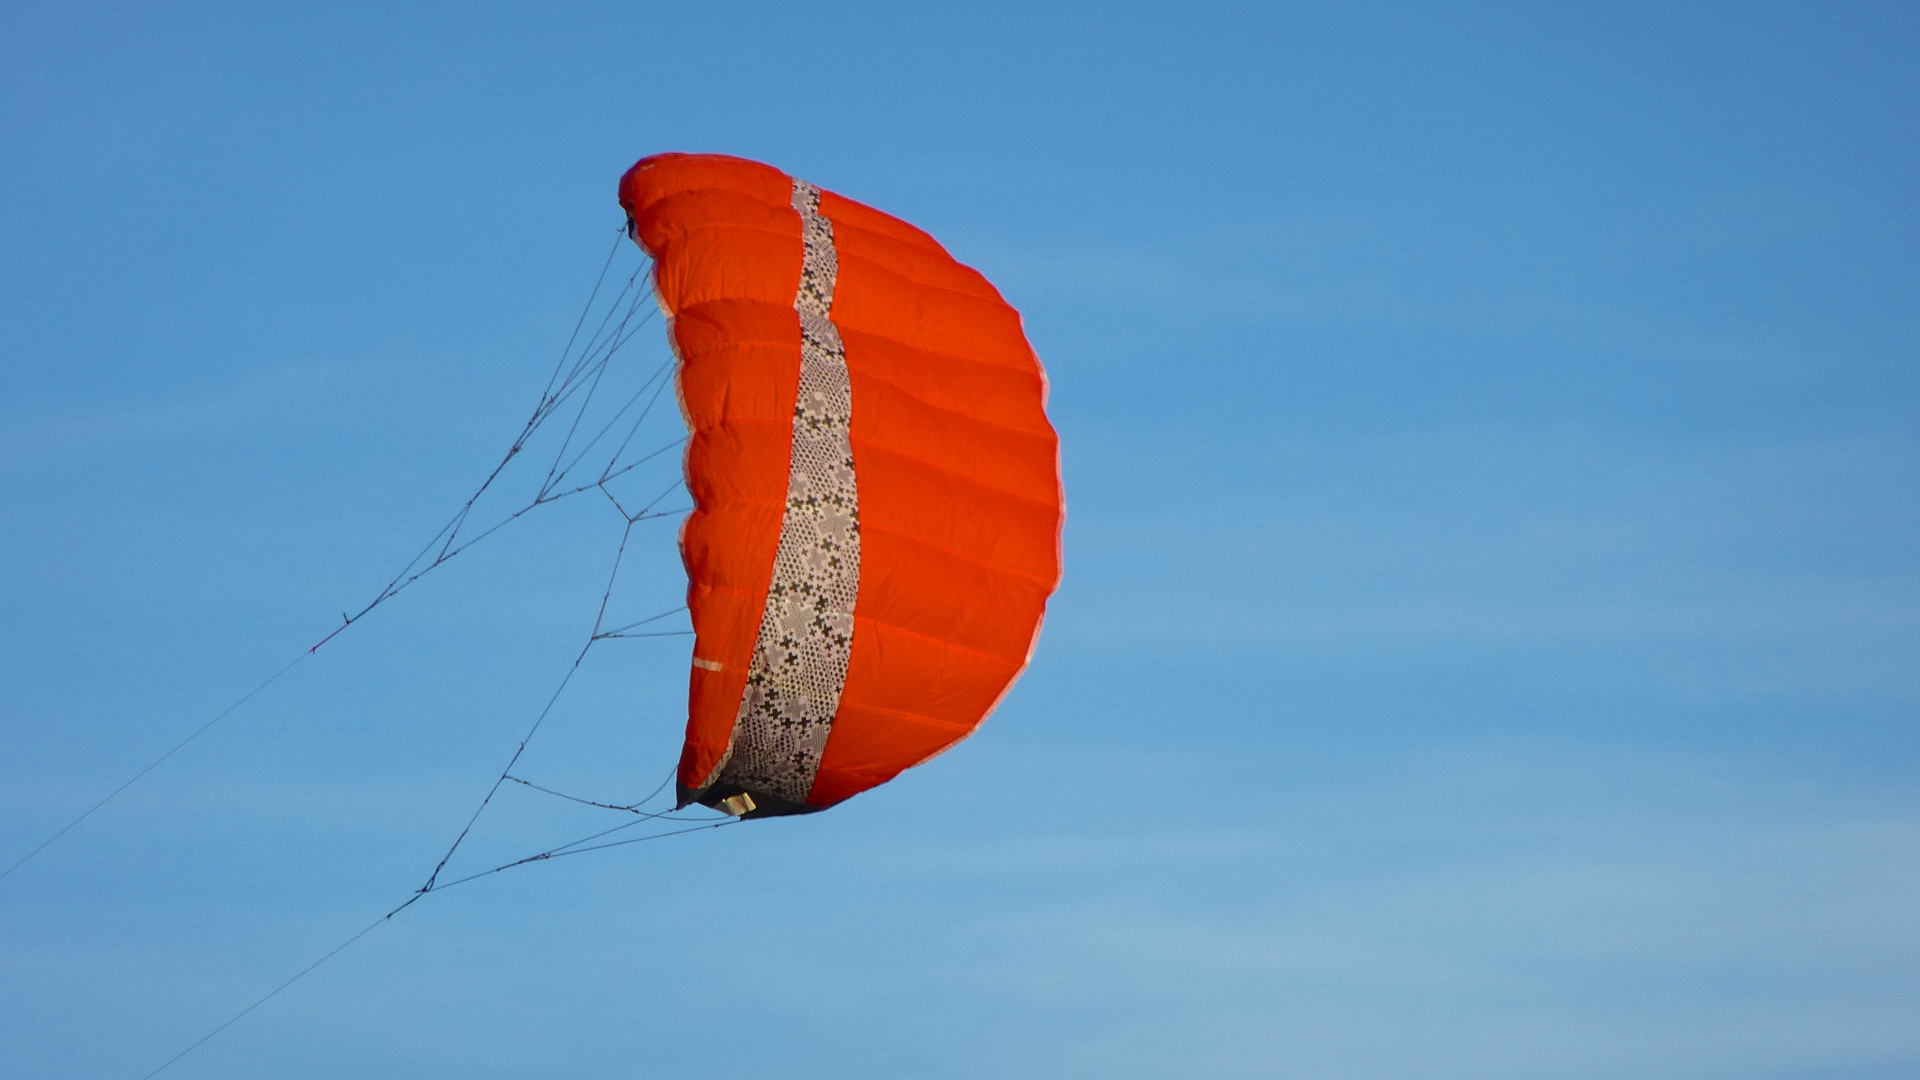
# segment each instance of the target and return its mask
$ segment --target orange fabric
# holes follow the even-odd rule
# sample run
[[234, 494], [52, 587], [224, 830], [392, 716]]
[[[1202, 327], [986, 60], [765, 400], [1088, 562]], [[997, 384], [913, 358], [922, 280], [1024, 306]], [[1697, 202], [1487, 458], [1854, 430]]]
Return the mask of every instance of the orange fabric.
[[[1060, 570], [1059, 531], [1063, 513], [1055, 434], [1044, 413], [1045, 378], [1014, 311], [983, 276], [957, 262], [925, 232], [864, 205], [824, 192], [819, 211], [831, 221], [839, 265], [831, 312], [844, 346], [853, 399], [851, 442], [858, 488], [861, 564], [850, 670], [808, 804], [823, 808], [889, 779], [971, 734], [1025, 666]], [[685, 467], [696, 508], [681, 533], [696, 639], [682, 785], [699, 788], [725, 753], [758, 631], [784, 510], [799, 359], [799, 323], [793, 308], [802, 255], [799, 214], [791, 208], [792, 178], [764, 165], [725, 156], [670, 154], [644, 159], [622, 179], [620, 194], [639, 241], [656, 259], [658, 288], [680, 364], [679, 387], [691, 435]]]
[[789, 207], [791, 179], [767, 167], [730, 159], [665, 154], [639, 163], [621, 180], [620, 200], [633, 222], [635, 237], [655, 259], [657, 296], [670, 321], [669, 339], [678, 358], [677, 387], [689, 432], [684, 471], [696, 507], [681, 529], [681, 553], [689, 576], [688, 604], [696, 634], [690, 679], [689, 718], [679, 775], [688, 788], [702, 785], [726, 752], [759, 627], [785, 504], [793, 411], [800, 363], [798, 317], [792, 306], [802, 258], [799, 216]]

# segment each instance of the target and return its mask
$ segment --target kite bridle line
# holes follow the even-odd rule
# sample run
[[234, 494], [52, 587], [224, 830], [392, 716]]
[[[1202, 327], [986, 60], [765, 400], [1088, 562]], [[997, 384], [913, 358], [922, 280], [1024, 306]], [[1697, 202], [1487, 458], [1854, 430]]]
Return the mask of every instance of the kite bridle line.
[[[663, 515], [650, 511], [672, 488], [630, 513], [610, 491], [604, 493], [627, 521], [587, 640], [501, 771], [450, 846], [423, 883], [408, 899], [366, 926], [184, 1048], [142, 1079], [149, 1080], [229, 1027], [423, 897], [514, 868], [554, 859], [717, 828], [737, 823], [741, 818], [689, 817], [640, 809], [664, 792], [677, 771], [671, 773], [645, 797], [631, 804], [615, 804], [575, 797], [512, 775], [512, 770], [595, 644], [615, 637], [682, 636], [691, 631], [650, 634], [622, 633], [685, 610], [683, 605], [608, 631], [604, 630], [606, 613], [634, 525]], [[509, 781], [568, 801], [634, 814], [634, 819], [544, 851], [449, 881], [439, 881], [439, 877], [501, 787]], [[592, 842], [651, 821], [698, 822], [689, 826], [633, 838], [597, 843]]]
[[[605, 312], [583, 345], [580, 339], [627, 233], [622, 225], [534, 409], [502, 458], [448, 522], [356, 613], [343, 612], [341, 623], [6, 867], [0, 874], [2, 881], [298, 666], [350, 627], [448, 561], [538, 507], [596, 489], [612, 497], [607, 484], [686, 442], [683, 435], [633, 460], [621, 462], [670, 381], [673, 360], [664, 361], [605, 423], [567, 458], [614, 355], [657, 314], [650, 285], [644, 283], [652, 262], [645, 259], [608, 303]], [[571, 423], [533, 499], [481, 531], [461, 536], [474, 508], [549, 419], [577, 397]], [[643, 397], [647, 399], [595, 480], [577, 484], [573, 471], [596, 445], [600, 445]], [[620, 508], [629, 532], [637, 522], [681, 514], [687, 507], [651, 512], [678, 485], [677, 481], [635, 516]], [[625, 634], [615, 631], [604, 636], [678, 636]]]
[[[636, 524], [683, 514], [691, 507], [658, 508], [682, 483], [678, 478], [631, 511], [608, 485], [687, 441], [684, 434], [629, 460], [628, 452], [671, 380], [673, 360], [666, 360], [582, 442], [583, 425], [607, 375], [612, 357], [657, 314], [657, 308], [641, 313], [652, 298], [652, 288], [640, 284], [652, 264], [646, 260], [628, 278], [584, 343], [580, 341], [626, 232], [621, 229], [533, 411], [501, 459], [446, 524], [357, 612], [343, 612], [341, 623], [1, 872], [0, 879], [7, 877], [372, 612], [451, 559], [540, 506], [597, 489], [623, 518], [623, 531], [588, 637], [492, 785], [423, 884], [403, 901], [204, 1034], [146, 1075], [156, 1076], [427, 895], [521, 866], [732, 825], [740, 819], [683, 816], [672, 811], [643, 810], [672, 783], [673, 772], [645, 797], [630, 804], [617, 804], [573, 796], [511, 773], [595, 643], [609, 639], [689, 636], [693, 632], [638, 630], [686, 610], [685, 604], [608, 629], [606, 618], [625, 552]], [[508, 781], [567, 801], [632, 814], [632, 820], [526, 857], [444, 882], [439, 878], [501, 786]], [[533, 499], [482, 530], [462, 535], [477, 505], [544, 425], [571, 402], [573, 415]], [[597, 478], [580, 483], [576, 468], [625, 425]], [[606, 837], [647, 823], [672, 823], [682, 826], [638, 837], [602, 841]]]

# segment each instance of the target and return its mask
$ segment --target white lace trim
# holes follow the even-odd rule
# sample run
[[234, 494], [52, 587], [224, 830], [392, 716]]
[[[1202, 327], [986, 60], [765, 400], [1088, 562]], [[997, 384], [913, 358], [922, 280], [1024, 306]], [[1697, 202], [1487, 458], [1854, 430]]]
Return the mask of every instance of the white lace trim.
[[860, 567], [858, 496], [849, 436], [852, 401], [843, 345], [830, 316], [837, 276], [837, 259], [831, 222], [819, 213], [819, 189], [795, 179], [791, 201], [803, 224], [803, 266], [794, 304], [801, 324], [801, 367], [794, 415], [788, 494], [769, 591], [729, 749], [703, 787], [722, 782], [803, 804], [810, 792], [847, 676]]

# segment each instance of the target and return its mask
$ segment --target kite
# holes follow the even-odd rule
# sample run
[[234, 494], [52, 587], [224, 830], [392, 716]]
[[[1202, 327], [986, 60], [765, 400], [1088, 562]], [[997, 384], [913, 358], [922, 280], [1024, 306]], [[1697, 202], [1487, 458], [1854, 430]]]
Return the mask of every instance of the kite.
[[[4, 878], [368, 614], [474, 544], [544, 504], [598, 490], [610, 499], [626, 523], [593, 627], [571, 666], [441, 860], [406, 900], [161, 1064], [154, 1076], [424, 896], [525, 865], [737, 824], [738, 820], [817, 812], [888, 781], [972, 735], [1029, 663], [1061, 566], [1062, 493], [1057, 436], [1046, 415], [1047, 379], [1015, 311], [991, 284], [915, 226], [759, 163], [723, 155], [668, 153], [641, 159], [619, 181], [627, 233], [650, 258], [652, 291], [673, 356], [608, 415], [585, 424], [614, 354], [644, 325], [645, 268], [635, 271], [594, 330], [584, 336], [607, 266], [523, 431], [461, 509], [364, 607], [3, 871]], [[691, 633], [689, 708], [672, 812], [642, 809], [667, 786], [630, 805], [580, 798], [515, 775], [516, 765], [595, 642], [622, 637], [679, 637]], [[481, 815], [507, 783], [631, 816], [630, 821], [489, 869], [447, 871]], [[688, 581], [685, 606], [607, 630], [608, 604], [634, 527], [686, 511], [678, 542]], [[573, 414], [536, 495], [489, 527], [472, 525], [476, 505], [563, 407]], [[684, 443], [683, 479], [630, 508], [610, 486]], [[681, 406], [687, 434], [654, 449], [629, 450], [670, 380]], [[596, 476], [576, 469], [608, 444], [616, 447]], [[691, 631], [650, 628], [685, 610]], [[684, 483], [692, 507], [658, 507]], [[649, 821], [668, 830], [607, 840]], [[708, 818], [677, 813], [696, 803], [724, 813]]]
[[681, 807], [696, 802], [747, 818], [818, 811], [887, 781], [969, 736], [1006, 693], [1031, 658], [1048, 599], [1060, 580], [1063, 509], [1057, 437], [1045, 414], [1046, 378], [1017, 313], [988, 281], [915, 226], [756, 162], [721, 155], [669, 153], [641, 159], [618, 186], [630, 234], [654, 261], [654, 289], [676, 360], [675, 384], [689, 432], [684, 471], [694, 506], [679, 535], [694, 631], [688, 726], [676, 783]]

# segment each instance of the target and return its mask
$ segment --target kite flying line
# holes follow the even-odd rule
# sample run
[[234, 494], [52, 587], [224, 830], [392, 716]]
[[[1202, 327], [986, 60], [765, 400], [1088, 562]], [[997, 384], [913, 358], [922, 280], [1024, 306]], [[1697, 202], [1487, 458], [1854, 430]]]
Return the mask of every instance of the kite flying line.
[[[581, 798], [513, 774], [515, 768], [596, 643], [614, 639], [686, 636], [693, 631], [653, 629], [663, 620], [687, 610], [685, 604], [609, 628], [608, 611], [633, 529], [640, 523], [684, 514], [690, 507], [659, 508], [683, 483], [678, 476], [645, 500], [628, 505], [610, 484], [685, 442], [684, 435], [634, 454], [634, 442], [670, 383], [672, 360], [661, 363], [607, 416], [591, 410], [604, 387], [611, 359], [658, 311], [642, 311], [652, 296], [644, 280], [650, 261], [634, 271], [581, 342], [623, 238], [617, 238], [535, 408], [504, 455], [445, 525], [357, 612], [343, 612], [340, 624], [160, 755], [1, 872], [6, 877], [100, 810], [355, 624], [449, 560], [538, 507], [590, 491], [600, 491], [622, 517], [623, 529], [590, 632], [585, 642], [488, 789], [423, 883], [406, 899], [202, 1035], [145, 1076], [157, 1076], [425, 896], [518, 867], [722, 827], [739, 821], [643, 809], [671, 785], [673, 773], [643, 799], [625, 805]], [[446, 881], [440, 877], [502, 786], [510, 783], [572, 802], [632, 814], [632, 820], [509, 862]], [[569, 407], [572, 416], [532, 499], [477, 531], [466, 528], [478, 504], [548, 421]], [[651, 823], [677, 826], [638, 837], [606, 839], [616, 833]], [[596, 476], [578, 469], [597, 449], [605, 456]]]
[[[576, 797], [512, 775], [512, 770], [595, 644], [613, 638], [681, 635], [688, 631], [638, 634], [630, 632], [634, 627], [648, 625], [686, 609], [682, 606], [605, 631], [606, 612], [634, 525], [655, 516], [650, 504], [630, 513], [610, 491], [608, 497], [627, 521], [589, 637], [502, 769], [448, 849], [419, 888], [403, 902], [243, 1008], [153, 1070], [143, 1080], [154, 1077], [425, 896], [511, 869], [553, 859], [718, 828], [742, 820], [731, 816], [716, 820], [641, 809], [662, 793], [675, 776], [673, 772], [645, 797], [631, 804], [614, 804]], [[510, 782], [573, 802], [633, 814], [635, 819], [535, 854], [447, 881], [438, 878], [502, 786]], [[595, 843], [608, 836], [645, 823], [660, 821], [695, 824], [643, 836]]]
[[[471, 875], [418, 890], [406, 900], [345, 940], [193, 1042], [144, 1076], [141, 1080], [150, 1080], [361, 939], [430, 892], [436, 892], [520, 866], [552, 859], [724, 827], [739, 823], [740, 819], [731, 817], [684, 828], [585, 847], [586, 842], [639, 823], [632, 822], [538, 854]], [[659, 814], [647, 814], [649, 818], [665, 817]]]

